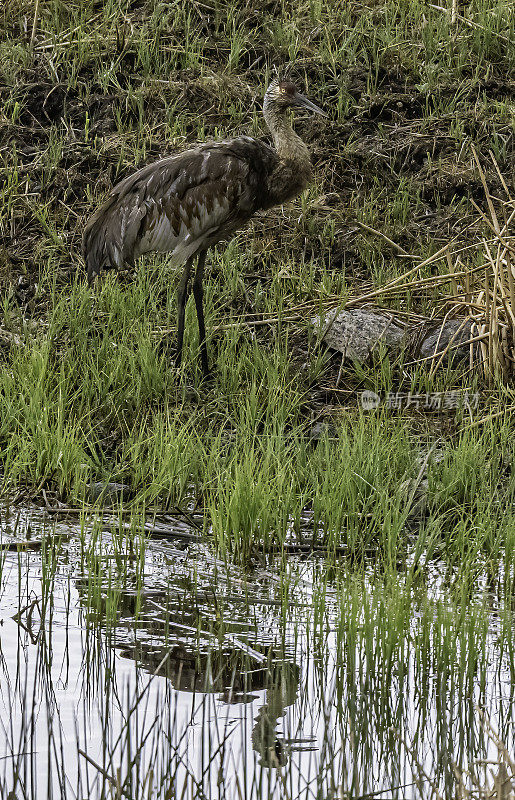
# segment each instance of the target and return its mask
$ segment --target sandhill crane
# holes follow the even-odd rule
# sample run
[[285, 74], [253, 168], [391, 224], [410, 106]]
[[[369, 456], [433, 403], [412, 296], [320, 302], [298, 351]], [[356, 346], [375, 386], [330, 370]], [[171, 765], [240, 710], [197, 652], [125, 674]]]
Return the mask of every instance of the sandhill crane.
[[201, 144], [184, 152], [164, 158], [141, 169], [115, 186], [104, 203], [88, 221], [83, 236], [83, 252], [90, 284], [103, 267], [120, 267], [147, 252], [171, 253], [174, 263], [184, 268], [178, 291], [178, 328], [176, 364], [180, 365], [184, 332], [185, 309], [192, 262], [197, 259], [193, 288], [199, 331], [201, 363], [204, 374], [209, 372], [203, 308], [203, 280], [206, 251], [219, 242], [226, 241], [257, 212], [285, 202], [295, 197], [306, 187], [311, 175], [311, 162], [307, 147], [291, 126], [288, 109], [306, 109], [326, 117], [324, 112], [298, 91], [290, 80], [274, 79], [264, 96], [263, 115], [276, 147], [247, 136], [221, 142]]

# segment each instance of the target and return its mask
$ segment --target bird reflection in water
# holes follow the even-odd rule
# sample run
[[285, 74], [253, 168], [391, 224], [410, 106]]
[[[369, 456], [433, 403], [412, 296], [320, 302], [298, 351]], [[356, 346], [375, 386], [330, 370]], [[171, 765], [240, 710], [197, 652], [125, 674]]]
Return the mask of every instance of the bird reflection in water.
[[[266, 690], [266, 700], [259, 709], [254, 724], [251, 737], [253, 749], [259, 757], [259, 765], [266, 767], [280, 767], [287, 763], [291, 747], [292, 740], [280, 736], [277, 732], [278, 722], [284, 715], [288, 707], [294, 704], [297, 698], [300, 672], [297, 664], [283, 660], [274, 661], [274, 654], [270, 652], [264, 664], [251, 663], [247, 656], [243, 662], [239, 651], [222, 654], [218, 651], [202, 654], [180, 643], [169, 649], [162, 647], [153, 647], [146, 644], [139, 644], [132, 648], [122, 650], [121, 655], [136, 660], [139, 665], [152, 672], [167, 678], [176, 690], [186, 692], [219, 692], [219, 699], [228, 704], [242, 703], [247, 705], [257, 699], [256, 691]], [[224, 662], [219, 663], [221, 654]]]

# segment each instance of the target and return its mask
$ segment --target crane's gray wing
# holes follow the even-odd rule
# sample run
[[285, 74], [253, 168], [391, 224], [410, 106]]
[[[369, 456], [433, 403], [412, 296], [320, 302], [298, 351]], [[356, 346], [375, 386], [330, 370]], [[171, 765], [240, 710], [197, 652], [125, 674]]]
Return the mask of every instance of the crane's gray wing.
[[266, 177], [276, 165], [277, 157], [274, 151], [262, 142], [245, 136], [235, 140], [202, 146], [161, 160], [145, 167], [115, 186], [104, 203], [87, 223], [83, 238], [83, 252], [90, 280], [105, 266], [119, 267], [147, 251], [170, 252], [178, 263], [182, 263], [193, 254], [230, 235], [259, 209], [266, 206]]

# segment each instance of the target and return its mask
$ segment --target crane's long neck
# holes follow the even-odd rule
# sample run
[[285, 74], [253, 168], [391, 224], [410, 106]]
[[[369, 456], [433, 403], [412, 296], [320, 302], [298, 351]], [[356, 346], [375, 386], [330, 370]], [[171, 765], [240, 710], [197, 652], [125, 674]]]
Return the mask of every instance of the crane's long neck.
[[297, 195], [305, 188], [311, 177], [311, 160], [307, 146], [294, 131], [290, 123], [286, 109], [280, 109], [271, 104], [265, 103], [263, 111], [265, 121], [271, 133], [279, 159], [279, 165], [272, 175], [269, 182], [271, 192], [275, 198], [275, 202], [283, 202]]
[[279, 156], [282, 161], [295, 161], [311, 163], [308, 148], [302, 140], [294, 131], [290, 123], [287, 110], [278, 109], [271, 104], [265, 104], [263, 111], [265, 121], [272, 135], [276, 150]]

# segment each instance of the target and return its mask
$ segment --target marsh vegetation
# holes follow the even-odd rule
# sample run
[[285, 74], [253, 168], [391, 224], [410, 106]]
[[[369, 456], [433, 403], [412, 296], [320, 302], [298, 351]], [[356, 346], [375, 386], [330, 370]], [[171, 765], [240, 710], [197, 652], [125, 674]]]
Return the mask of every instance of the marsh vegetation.
[[[513, 393], [507, 370], [426, 364], [382, 351], [365, 363], [348, 363], [323, 345], [310, 320], [332, 308], [359, 307], [368, 299], [405, 319], [444, 315], [453, 304], [512, 321], [509, 287], [513, 203], [515, 12], [510, 3], [487, 0], [444, 6], [422, 2], [214, 2], [8, 0], [0, 10], [0, 475], [2, 490], [0, 578], [1, 662], [0, 795], [7, 798], [202, 798], [483, 797], [495, 779], [496, 797], [509, 796], [513, 750], [515, 522], [513, 462]], [[173, 367], [178, 272], [165, 257], [152, 257], [88, 289], [79, 255], [83, 222], [112, 185], [141, 165], [202, 139], [262, 134], [261, 97], [274, 66], [289, 65], [297, 82], [332, 119], [299, 119], [296, 126], [313, 153], [315, 181], [297, 202], [261, 215], [208, 263], [205, 304], [213, 377], [205, 382], [198, 367], [195, 310], [190, 303], [182, 368]], [[366, 389], [384, 397], [468, 392], [478, 396], [478, 407], [361, 409], [359, 394]], [[107, 509], [90, 487], [110, 483], [123, 487]], [[454, 273], [484, 274], [486, 260], [490, 277], [467, 284]], [[500, 227], [492, 230], [491, 202]]]

